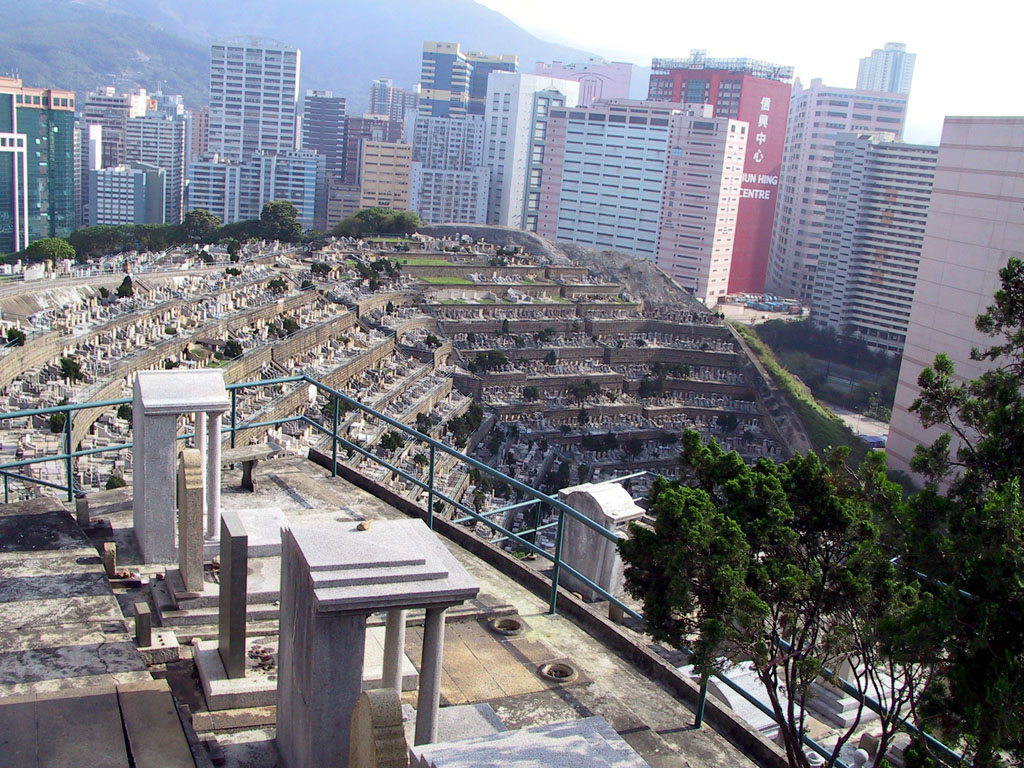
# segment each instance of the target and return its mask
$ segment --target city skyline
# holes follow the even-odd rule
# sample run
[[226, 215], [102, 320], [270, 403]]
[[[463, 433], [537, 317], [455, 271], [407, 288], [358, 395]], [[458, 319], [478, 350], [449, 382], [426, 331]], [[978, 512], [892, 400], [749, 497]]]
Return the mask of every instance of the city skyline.
[[[720, 24], [718, 6], [687, 8], [684, 16], [663, 0], [640, 0], [624, 15], [609, 1], [564, 0], [555, 5], [537, 0], [481, 0], [482, 4], [502, 14], [540, 38], [649, 68], [652, 57], [687, 57], [692, 49], [703, 49], [715, 57], [749, 57], [791, 65], [804, 84], [817, 77], [832, 88], [855, 88], [860, 60], [888, 42], [901, 42], [917, 57], [904, 140], [938, 145], [944, 118], [953, 115], [1010, 115], [1024, 113], [1024, 93], [1014, 93], [985, 83], [978, 73], [1011, 71], [1015, 42], [1011, 36], [1012, 25], [992, 25], [990, 20], [1005, 15], [1005, 9], [985, 1], [969, 16], [924, 15], [917, 6], [898, 3], [886, 8], [881, 23], [878, 15], [845, 11], [823, 12], [820, 5], [801, 0], [787, 8], [786, 13], [771, 13], [765, 5], [747, 0], [730, 9], [730, 23]], [[970, 57], [951, 55], [947, 42], [957, 38], [960, 51], [969, 50]]]

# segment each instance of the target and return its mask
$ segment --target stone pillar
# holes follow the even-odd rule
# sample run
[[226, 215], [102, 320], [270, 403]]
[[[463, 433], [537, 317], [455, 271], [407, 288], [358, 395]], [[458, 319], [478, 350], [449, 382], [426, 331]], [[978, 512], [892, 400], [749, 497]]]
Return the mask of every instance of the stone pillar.
[[241, 521], [233, 510], [224, 510], [220, 523], [220, 589], [218, 603], [219, 624], [218, 639], [218, 650], [228, 678], [243, 678], [245, 673], [247, 593], [247, 534]]
[[[134, 529], [144, 561], [148, 563], [172, 563], [175, 559], [175, 458], [176, 415], [146, 417], [144, 430], [136, 427], [133, 443], [133, 519]], [[144, 421], [141, 412], [133, 414], [133, 425]]]
[[204, 412], [196, 412], [194, 416], [195, 420], [195, 426], [194, 447], [200, 451], [202, 480], [202, 486], [204, 490], [202, 501], [203, 521], [205, 526], [207, 511], [207, 500], [205, 490], [207, 486], [207, 440], [206, 436], [207, 416]]
[[403, 610], [389, 610], [386, 614], [386, 625], [383, 658], [382, 688], [393, 689], [401, 693], [402, 689], [402, 668], [404, 657], [404, 652], [407, 611]]
[[200, 454], [198, 450], [186, 448], [180, 452], [177, 485], [178, 517], [178, 558], [179, 570], [185, 589], [189, 592], [200, 592], [204, 590], [203, 575], [203, 527], [202, 504], [203, 490], [201, 472]]
[[208, 539], [214, 539], [218, 535], [220, 526], [221, 460], [221, 428], [222, 414], [218, 412], [208, 414], [207, 455], [207, 521], [206, 534]]
[[432, 607], [426, 609], [417, 706], [417, 715], [414, 741], [415, 745], [433, 743], [437, 737], [437, 720], [439, 707], [446, 608], [440, 607]]

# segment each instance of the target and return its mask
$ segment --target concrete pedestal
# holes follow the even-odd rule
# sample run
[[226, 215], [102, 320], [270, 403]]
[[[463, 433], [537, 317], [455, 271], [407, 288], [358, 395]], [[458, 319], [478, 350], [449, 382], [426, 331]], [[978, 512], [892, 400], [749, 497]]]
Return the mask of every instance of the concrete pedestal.
[[480, 588], [420, 520], [378, 521], [369, 530], [359, 531], [356, 523], [286, 530], [282, 532], [281, 608], [278, 687], [277, 741], [286, 768], [311, 768], [322, 764], [349, 768], [349, 726], [362, 679], [366, 618], [373, 612], [389, 611], [390, 643], [385, 635], [385, 673], [393, 678], [401, 611], [424, 607], [426, 614], [416, 731], [418, 741], [428, 741], [436, 732], [440, 684], [445, 609], [475, 596]]

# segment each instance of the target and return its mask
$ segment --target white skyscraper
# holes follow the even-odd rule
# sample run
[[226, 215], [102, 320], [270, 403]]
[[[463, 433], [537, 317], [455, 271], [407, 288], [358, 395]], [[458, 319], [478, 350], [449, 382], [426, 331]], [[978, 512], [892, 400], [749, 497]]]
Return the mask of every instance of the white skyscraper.
[[165, 213], [164, 222], [169, 223], [180, 223], [183, 214], [186, 138], [186, 125], [184, 116], [153, 112], [141, 117], [133, 117], [126, 120], [125, 139], [125, 152], [128, 163], [144, 163], [160, 167], [166, 171]]
[[406, 135], [412, 138], [413, 147], [409, 207], [425, 221], [431, 223], [461, 222], [466, 223], [486, 223], [490, 173], [484, 162], [486, 132], [484, 115], [474, 115], [463, 117], [439, 117], [411, 114], [406, 119]]
[[938, 154], [936, 147], [900, 143], [889, 133], [860, 134], [850, 133], [837, 136], [814, 290], [813, 319], [840, 332], [855, 335], [874, 348], [888, 352], [902, 353], [910, 316]]
[[903, 129], [907, 101], [905, 95], [829, 87], [816, 78], [805, 89], [798, 79], [794, 84], [789, 111], [787, 133], [769, 259], [766, 288], [771, 293], [811, 303], [828, 198], [834, 148], [837, 137], [844, 132], [890, 132], [899, 137]]
[[[551, 107], [575, 107], [578, 101], [579, 83], [534, 75], [496, 71], [489, 75], [485, 116], [487, 131], [485, 162], [490, 170], [490, 188], [487, 220], [489, 224], [522, 228], [526, 225], [527, 192], [528, 186], [536, 189], [533, 211], [539, 203], [539, 191], [548, 113]], [[533, 184], [529, 182], [531, 171], [537, 176]], [[531, 153], [537, 154], [537, 162], [531, 162]]]
[[251, 158], [255, 151], [284, 152], [297, 149], [297, 114], [299, 99], [300, 50], [277, 42], [246, 37], [215, 42], [211, 47], [210, 85], [209, 151], [225, 159], [241, 162]]
[[907, 53], [905, 43], [885, 43], [884, 49], [874, 49], [870, 56], [860, 59], [857, 83], [857, 90], [863, 90], [904, 94], [909, 94], [917, 54]]

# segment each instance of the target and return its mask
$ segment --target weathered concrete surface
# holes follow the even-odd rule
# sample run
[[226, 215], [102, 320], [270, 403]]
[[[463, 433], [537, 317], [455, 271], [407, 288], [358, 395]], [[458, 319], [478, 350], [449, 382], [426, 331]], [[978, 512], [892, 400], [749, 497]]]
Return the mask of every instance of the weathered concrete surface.
[[104, 575], [100, 557], [60, 502], [9, 504], [0, 511], [0, 697], [151, 679], [136, 649], [117, 602]]

